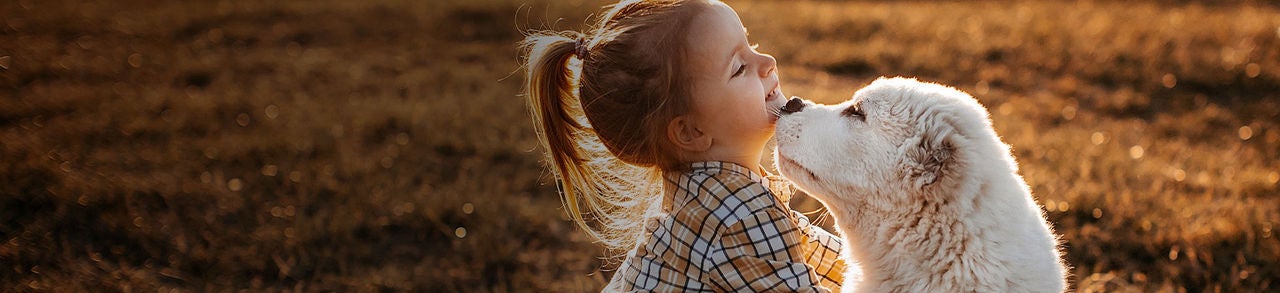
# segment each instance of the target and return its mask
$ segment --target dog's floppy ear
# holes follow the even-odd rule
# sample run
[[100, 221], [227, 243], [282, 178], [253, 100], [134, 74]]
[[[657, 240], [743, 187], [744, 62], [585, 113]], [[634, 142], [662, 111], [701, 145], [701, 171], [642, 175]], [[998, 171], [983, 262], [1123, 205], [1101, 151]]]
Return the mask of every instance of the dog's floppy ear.
[[916, 134], [912, 137], [902, 146], [903, 150], [906, 175], [915, 188], [924, 188], [948, 177], [954, 167], [956, 158], [956, 142], [957, 136], [956, 127], [945, 117], [926, 115], [926, 117], [916, 128]]

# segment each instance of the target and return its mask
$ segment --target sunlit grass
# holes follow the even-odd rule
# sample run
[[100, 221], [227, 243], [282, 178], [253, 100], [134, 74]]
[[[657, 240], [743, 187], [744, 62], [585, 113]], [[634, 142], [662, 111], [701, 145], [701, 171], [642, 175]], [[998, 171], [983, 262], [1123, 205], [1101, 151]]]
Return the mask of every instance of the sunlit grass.
[[[584, 18], [605, 1], [384, 1], [133, 3], [11, 1], [0, 4], [0, 88], [7, 89], [0, 104], [0, 218], [0, 283], [9, 290], [99, 291], [103, 288], [327, 290], [412, 289], [431, 291], [596, 291], [610, 275], [602, 252], [565, 219], [536, 145], [521, 96], [516, 42], [528, 28], [580, 29]], [[879, 75], [904, 75], [952, 85], [974, 94], [991, 111], [997, 130], [1013, 147], [1025, 177], [1063, 240], [1076, 288], [1143, 291], [1275, 291], [1280, 274], [1280, 244], [1275, 231], [1280, 222], [1280, 12], [1271, 6], [1232, 2], [1214, 5], [1155, 2], [943, 2], [733, 1], [756, 43], [778, 58], [786, 93], [836, 103]], [[800, 210], [818, 209], [815, 201], [800, 197], [793, 204]]]

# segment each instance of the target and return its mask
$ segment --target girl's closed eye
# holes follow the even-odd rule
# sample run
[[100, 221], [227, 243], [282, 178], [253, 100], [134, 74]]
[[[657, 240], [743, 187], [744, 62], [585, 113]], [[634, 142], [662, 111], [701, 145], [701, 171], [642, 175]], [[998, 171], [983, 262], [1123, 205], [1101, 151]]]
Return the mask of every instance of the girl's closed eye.
[[744, 63], [740, 65], [732, 75], [731, 77], [737, 77], [743, 74], [746, 70], [746, 63]]
[[[731, 78], [740, 76], [741, 75], [746, 71], [747, 67], [747, 66], [746, 62], [743, 62], [735, 71], [731, 76]], [[759, 47], [759, 44], [752, 44], [748, 46], [750, 47], [749, 48], [754, 51]]]

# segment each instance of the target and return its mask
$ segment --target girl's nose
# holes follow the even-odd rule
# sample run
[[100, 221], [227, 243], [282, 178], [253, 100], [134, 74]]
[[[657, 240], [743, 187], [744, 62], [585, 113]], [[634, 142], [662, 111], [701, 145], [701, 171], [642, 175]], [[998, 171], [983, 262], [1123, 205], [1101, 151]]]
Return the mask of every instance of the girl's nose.
[[768, 54], [759, 54], [764, 58], [760, 67], [761, 71], [759, 72], [760, 76], [764, 77], [768, 77], [776, 68], [776, 59], [772, 56]]
[[805, 103], [802, 99], [794, 97], [790, 100], [780, 109], [782, 114], [789, 114], [798, 112], [804, 109]]

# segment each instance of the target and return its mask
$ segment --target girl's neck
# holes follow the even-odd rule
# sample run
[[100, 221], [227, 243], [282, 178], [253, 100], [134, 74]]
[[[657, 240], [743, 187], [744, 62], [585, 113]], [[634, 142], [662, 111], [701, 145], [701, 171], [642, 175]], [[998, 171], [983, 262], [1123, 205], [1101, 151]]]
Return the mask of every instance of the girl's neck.
[[[755, 154], [734, 154], [710, 152], [702, 154], [704, 155], [693, 157], [694, 161], [718, 161], [734, 163], [745, 167], [754, 172], [759, 173], [763, 171], [760, 164], [761, 156], [759, 152]], [[762, 176], [766, 174], [761, 173]]]
[[745, 167], [753, 172], [759, 173], [758, 175], [763, 176], [767, 174], [762, 173], [762, 169], [759, 161], [759, 156], [756, 156], [754, 159], [750, 158], [737, 158], [722, 160], [723, 161], [734, 163]]

